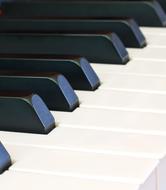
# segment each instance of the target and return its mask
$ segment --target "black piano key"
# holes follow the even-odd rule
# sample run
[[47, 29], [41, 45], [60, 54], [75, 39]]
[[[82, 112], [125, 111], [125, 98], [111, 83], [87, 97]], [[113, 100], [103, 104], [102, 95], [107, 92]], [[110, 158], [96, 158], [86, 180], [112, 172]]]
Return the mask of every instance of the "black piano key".
[[138, 26], [133, 19], [121, 19], [123, 18], [115, 19], [109, 19], [111, 18], [105, 19], [78, 19], [61, 19], [49, 18], [51, 19], [45, 18], [40, 19], [34, 18], [25, 18], [27, 19], [19, 18], [1, 18], [0, 21], [0, 32], [40, 32], [61, 33], [69, 33], [76, 32], [80, 33], [105, 32], [115, 32], [120, 38], [126, 47], [136, 47], [138, 48], [143, 47], [146, 45], [146, 41], [143, 35]]
[[0, 91], [8, 91], [13, 92], [11, 91], [23, 92], [27, 93], [28, 92], [35, 93], [39, 95], [43, 100], [45, 102], [49, 109], [53, 110], [66, 111], [72, 111], [78, 106], [79, 102], [78, 103], [78, 98], [70, 85], [63, 75], [54, 73], [30, 73], [26, 72], [26, 73], [15, 71], [0, 71]]
[[49, 111], [47, 107], [43, 101], [37, 94], [33, 94], [14, 92], [2, 92], [1, 90], [0, 95], [0, 113], [1, 117], [0, 122], [0, 130], [6, 131], [23, 132], [29, 133], [48, 134], [55, 127], [55, 123], [54, 118]]
[[77, 90], [93, 90], [97, 89], [100, 85], [100, 81], [97, 75], [89, 63], [86, 59], [82, 57], [72, 56], [66, 56], [42, 55], [10, 55], [1, 55], [0, 53], [0, 70], [5, 70], [12, 71], [14, 70], [28, 72], [55, 72], [62, 73], [68, 80], [73, 88]]
[[93, 62], [108, 63], [121, 64], [125, 64], [128, 62], [129, 58], [128, 54], [123, 44], [116, 34], [112, 33], [96, 34], [59, 34], [37, 33], [7, 33], [9, 34], [4, 33], [0, 33], [0, 54], [11, 54], [9, 53], [16, 54], [46, 54], [69, 55], [76, 55], [86, 57], [89, 61]]
[[102, 1], [100, 0], [96, 1], [90, 0], [92, 1], [82, 1], [76, 0], [78, 1], [55, 1], [51, 2], [47, 1], [43, 2], [14, 2], [6, 3], [8, 2], [2, 4], [2, 8], [4, 15], [16, 17], [20, 16], [25, 17], [64, 17], [82, 17], [86, 18], [93, 17], [131, 17], [135, 19], [140, 25], [145, 26], [166, 26], [166, 15], [158, 2], [154, 0], [142, 1]]
[[166, 13], [166, 1], [164, 0], [158, 0], [158, 1]]
[[[157, 0], [157, 3], [158, 1], [164, 10], [165, 12], [166, 10], [166, 1], [164, 0]], [[107, 1], [118, 1], [116, 0], [104, 0]], [[124, 1], [125, 3], [126, 0], [118, 0], [120, 1]], [[128, 0], [129, 1], [133, 1], [133, 2], [137, 0]], [[100, 1], [102, 0], [93, 0], [95, 1]], [[75, 1], [80, 1], [78, 0], [72, 0]], [[146, 1], [144, 0], [138, 0], [141, 1]], [[86, 1], [90, 1], [88, 0], [83, 0]], [[55, 0], [57, 1], [59, 0]], [[92, 0], [90, 0], [92, 1], [94, 1]], [[69, 1], [70, 0], [68, 0], [68, 1]]]
[[6, 150], [4, 146], [3, 146], [1, 142], [0, 143], [0, 174], [1, 174], [11, 166], [11, 159], [9, 154]]

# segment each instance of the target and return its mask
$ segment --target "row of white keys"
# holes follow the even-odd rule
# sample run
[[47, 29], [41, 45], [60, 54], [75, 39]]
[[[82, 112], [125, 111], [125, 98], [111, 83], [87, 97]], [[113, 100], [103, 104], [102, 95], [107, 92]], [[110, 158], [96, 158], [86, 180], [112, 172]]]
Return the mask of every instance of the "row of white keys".
[[166, 115], [164, 114], [157, 113], [143, 112], [136, 112], [130, 111], [101, 109], [89, 108], [90, 109], [84, 108], [79, 108], [72, 113], [56, 112], [52, 112], [58, 122], [60, 127], [69, 127], [85, 129], [92, 129], [99, 130], [99, 132], [102, 130], [107, 131], [118, 132], [129, 133], [146, 134], [153, 135], [166, 136]]
[[162, 184], [162, 171], [159, 166], [157, 159], [139, 158], [135, 157], [123, 156], [107, 154], [108, 155], [98, 153], [88, 152], [85, 153], [77, 151], [57, 150], [52, 150], [40, 148], [30, 147], [25, 146], [5, 145], [13, 159], [14, 164], [9, 168], [9, 171], [18, 172], [25, 172], [49, 175], [72, 177], [83, 179], [87, 179], [100, 180], [114, 182], [121, 182], [130, 184], [134, 184], [139, 186], [146, 183], [149, 179], [154, 188], [158, 184], [159, 188]]
[[102, 126], [99, 130], [91, 129], [88, 125], [79, 129], [79, 125], [73, 125], [73, 128], [66, 125], [61, 124], [47, 136], [31, 134], [27, 134], [15, 133], [11, 134], [10, 132], [1, 132], [0, 137], [4, 144], [9, 145], [26, 146], [39, 148], [43, 148], [53, 150], [67, 150], [83, 152], [91, 152], [104, 154], [117, 155], [136, 157], [152, 158], [160, 160], [165, 157], [166, 147], [166, 141], [165, 136], [152, 135], [142, 134], [137, 134], [109, 131], [109, 125], [107, 130], [102, 129]]
[[[165, 138], [160, 138], [153, 136], [130, 135], [111, 133], [113, 134], [102, 131], [73, 129], [72, 128], [66, 129], [60, 126], [47, 136], [42, 135], [38, 135], [15, 133], [13, 134], [5, 132], [1, 132], [1, 139], [5, 144], [12, 158], [14, 159], [15, 163], [10, 169], [14, 171], [19, 171], [60, 175], [73, 175], [69, 173], [66, 174], [66, 169], [72, 170], [70, 168], [66, 167], [65, 163], [73, 168], [73, 172], [81, 172], [79, 166], [84, 166], [84, 170], [88, 169], [86, 176], [79, 176], [82, 177], [93, 177], [99, 179], [96, 177], [103, 177], [103, 172], [101, 176], [89, 176], [88, 172], [92, 162], [96, 162], [98, 164], [91, 168], [91, 173], [99, 169], [99, 171], [97, 174], [102, 172], [98, 166], [101, 165], [104, 172], [109, 165], [111, 169], [107, 173], [116, 177], [115, 173], [111, 174], [112, 168], [112, 163], [115, 167], [115, 171], [118, 171], [117, 168], [121, 168], [124, 173], [131, 167], [130, 163], [131, 159], [135, 164], [137, 167], [139, 162], [135, 162], [140, 157], [144, 158], [154, 158], [147, 163], [151, 163], [154, 159], [158, 161], [160, 160], [160, 164], [158, 166], [157, 173], [159, 174], [158, 179], [158, 183], [160, 186], [160, 190], [162, 185], [165, 181], [162, 176], [162, 171], [161, 169], [165, 168], [165, 160], [164, 156], [165, 148]], [[143, 182], [142, 179], [137, 181], [129, 176], [128, 175], [129, 179], [123, 178], [121, 172], [117, 174], [121, 177], [114, 178], [110, 178], [113, 182], [114, 180], [125, 181], [129, 183], [133, 183], [133, 181], [138, 185]], [[76, 163], [76, 159], [80, 161], [81, 158], [83, 158], [82, 163], [79, 162], [74, 169], [71, 161]], [[144, 164], [142, 167], [139, 165], [140, 170], [143, 174], [147, 172], [146, 167], [144, 170]], [[37, 151], [39, 150], [31, 151], [34, 147], [39, 147], [43, 148], [43, 151]], [[67, 149], [75, 151], [79, 151], [71, 157], [72, 152], [67, 153]], [[132, 177], [134, 170], [137, 176], [138, 170], [135, 168], [131, 171]], [[96, 152], [99, 156], [104, 158], [98, 161]], [[59, 165], [59, 168], [53, 167], [54, 171], [52, 171], [52, 165]], [[57, 152], [56, 154], [47, 152], [48, 148], [50, 151]], [[73, 176], [77, 177], [82, 174], [75, 173]], [[153, 184], [155, 188], [154, 182], [150, 182], [151, 186]], [[102, 152], [102, 148], [105, 148], [105, 152]], [[49, 157], [43, 157], [46, 153]], [[143, 162], [147, 166], [146, 159]], [[152, 164], [148, 170], [152, 169]], [[118, 162], [115, 165], [115, 159]], [[64, 169], [64, 171], [56, 171], [59, 170]], [[152, 176], [150, 180], [154, 181]], [[58, 148], [59, 149], [63, 150], [58, 152]], [[108, 158], [110, 162], [106, 162]], [[129, 162], [125, 161], [129, 158]], [[68, 164], [65, 160], [69, 160]], [[39, 161], [40, 165], [36, 165]], [[104, 179], [108, 179], [106, 175]], [[88, 157], [88, 154], [93, 155]], [[131, 157], [126, 157], [127, 154]], [[142, 143], [140, 145], [140, 138]], [[19, 146], [12, 146], [15, 144]], [[111, 152], [112, 149], [115, 152]], [[84, 158], [86, 162], [84, 164]], [[44, 165], [44, 168], [40, 167]], [[144, 149], [141, 147], [143, 145]], [[28, 148], [30, 150], [28, 153]], [[88, 162], [90, 166], [86, 163]], [[164, 184], [163, 188], [165, 188]], [[98, 154], [103, 153], [105, 154]], [[60, 157], [56, 156], [59, 155]], [[125, 166], [126, 168], [122, 167]]]
[[[161, 94], [151, 94], [145, 93], [137, 92], [133, 92], [129, 94], [125, 92], [112, 91], [108, 94], [106, 91], [102, 91], [100, 90], [97, 102], [95, 99], [94, 94], [94, 93], [91, 94], [90, 101], [89, 100], [89, 95], [85, 98], [85, 92], [83, 96], [82, 95], [83, 93], [78, 94], [82, 96], [82, 106], [85, 107], [83, 106], [90, 108], [103, 108], [107, 109], [111, 108], [116, 109], [124, 109], [136, 111], [143, 111], [156, 112], [165, 113], [165, 109], [166, 107], [163, 103], [165, 99], [165, 95]], [[142, 51], [138, 52], [138, 53], [134, 50], [131, 51], [133, 56], [135, 60], [143, 60], [149, 61], [153, 60], [154, 61], [159, 60], [165, 62], [166, 58], [164, 54], [165, 50], [165, 47], [161, 47], [159, 50], [161, 51], [157, 55], [155, 54], [156, 50], [155, 46], [154, 48], [149, 47], [146, 51], [142, 53]], [[165, 92], [165, 79], [163, 78], [159, 78], [156, 80], [153, 78], [149, 78], [147, 77], [145, 81], [146, 81], [146, 83], [143, 87], [143, 88], [150, 92], [152, 91]], [[129, 89], [133, 90], [132, 83], [128, 86], [123, 85], [128, 84], [125, 78], [125, 80], [121, 80], [126, 82], [124, 84], [119, 82], [119, 86], [118, 86], [114, 83], [116, 85], [113, 87], [121, 90], [125, 90], [123, 88]], [[134, 90], [143, 90], [139, 88], [141, 88], [141, 84], [140, 83], [139, 78], [134, 78], [136, 79], [135, 80], [131, 82], [138, 81]], [[149, 89], [145, 88], [150, 84], [155, 81]], [[128, 77], [128, 81], [132, 79], [132, 77], [130, 76], [126, 76], [124, 77]], [[163, 172], [163, 176], [164, 174], [165, 166], [162, 165], [162, 169], [164, 168]], [[163, 180], [163, 189], [165, 188], [165, 183]], [[115, 94], [112, 97], [112, 92]], [[131, 103], [130, 100], [134, 100]], [[120, 97], [122, 97], [122, 102]], [[112, 82], [113, 85], [113, 81], [109, 80]], [[141, 54], [139, 55], [140, 52], [141, 52]], [[152, 57], [149, 56], [152, 55]], [[142, 82], [143, 84], [143, 79]], [[157, 87], [155, 88], [152, 87]], [[85, 104], [86, 101], [86, 106]], [[140, 58], [141, 55], [141, 59]]]
[[[75, 190], [102, 190], [100, 189], [108, 190], [112, 189], [119, 190], [156, 190], [149, 180], [146, 184], [142, 184], [141, 186], [134, 184], [123, 183], [98, 180], [81, 179], [77, 178], [51, 175], [44, 174], [40, 174], [25, 172], [16, 172], [11, 171], [4, 173], [0, 178], [0, 182], [2, 190], [10, 190], [14, 188], [14, 189], [21, 190], [38, 190], [36, 189], [45, 190], [47, 189], [52, 190], [56, 189], [60, 190], [64, 190], [68, 189]], [[10, 178], [10, 183], [9, 181]]]
[[[165, 137], [161, 138], [156, 136], [137, 135], [109, 133], [103, 131], [79, 129], [66, 128], [66, 129], [61, 126], [48, 135], [49, 136], [15, 133], [13, 134], [9, 133], [1, 132], [1, 139], [2, 139], [15, 162], [15, 163], [11, 169], [14, 171], [19, 171], [60, 175], [73, 175], [69, 173], [66, 174], [65, 168], [68, 169], [65, 164], [72, 166], [74, 172], [81, 171], [79, 167], [84, 165], [84, 169], [88, 168], [88, 172], [90, 167], [86, 162], [78, 163], [74, 169], [70, 160], [74, 161], [79, 160], [83, 157], [91, 166], [91, 162], [97, 162], [97, 165], [90, 171], [96, 171], [96, 169], [100, 169], [100, 164], [105, 172], [108, 164], [111, 169], [107, 174], [111, 174], [112, 168], [111, 164], [107, 162], [107, 158], [114, 165], [116, 165], [115, 171], [118, 171], [117, 168], [121, 168], [124, 172], [128, 172], [127, 168], [129, 169], [131, 165], [129, 160], [129, 166], [127, 163], [126, 158], [128, 158], [134, 162], [140, 158], [150, 158], [153, 160], [161, 161], [157, 168], [159, 189], [165, 188], [164, 184], [166, 179], [162, 179], [165, 175], [164, 171], [166, 167], [164, 155], [166, 142]], [[120, 177], [114, 178], [110, 178], [113, 182], [114, 180], [125, 181], [129, 183], [133, 183], [133, 181], [138, 185], [143, 182], [141, 180], [136, 182], [135, 179], [131, 178], [126, 179], [121, 178], [121, 173], [117, 173]], [[93, 177], [88, 174], [85, 176], [81, 176], [81, 174], [75, 173], [74, 177]], [[43, 148], [43, 151], [36, 150], [31, 152], [34, 147]], [[144, 167], [139, 165], [140, 171], [144, 173], [146, 171], [146, 167], [144, 171]], [[59, 164], [59, 168], [53, 167], [54, 171], [51, 172], [53, 164]], [[71, 150], [77, 151], [73, 159]], [[59, 152], [56, 154], [47, 152], [48, 148], [49, 150], [55, 152]], [[97, 153], [100, 157], [104, 158], [98, 162]], [[138, 174], [138, 170], [134, 167], [134, 171]], [[146, 159], [142, 162], [147, 166]], [[36, 165], [38, 159], [41, 165]], [[47, 154], [49, 158], [42, 156]], [[58, 157], [57, 155], [61, 155], [62, 152], [62, 157]], [[102, 152], [103, 147], [106, 152]], [[67, 149], [71, 151], [67, 154]], [[44, 164], [44, 169], [40, 166]], [[130, 174], [134, 174], [132, 169]], [[56, 171], [59, 170], [64, 169], [64, 171]], [[95, 176], [95, 178], [100, 177], [102, 176]], [[69, 160], [68, 164], [65, 160]], [[63, 151], [56, 151], [60, 149]], [[93, 155], [89, 157], [88, 154]], [[114, 157], [117, 159], [110, 159]], [[155, 183], [150, 182], [151, 185]], [[113, 161], [116, 160], [117, 164]], [[112, 174], [116, 177], [115, 173]], [[13, 146], [14, 144], [19, 146]], [[128, 154], [131, 157], [127, 157]], [[138, 163], [135, 163], [137, 167]], [[107, 179], [106, 175], [104, 179]], [[118, 164], [119, 162], [123, 165]], [[28, 153], [28, 148], [30, 150]], [[98, 154], [100, 153], [105, 153], [103, 154]], [[150, 168], [152, 169], [152, 164]], [[37, 154], [36, 156], [34, 152]], [[122, 167], [125, 166], [126, 168]]]
[[[148, 149], [143, 149], [147, 146], [152, 147], [152, 152], [156, 150], [159, 154], [158, 160], [160, 160], [160, 165], [159, 166], [163, 171], [163, 177], [165, 174], [166, 168], [164, 162], [161, 161], [165, 156], [165, 147], [163, 150], [163, 155], [161, 156], [162, 151], [161, 148], [165, 144], [163, 140], [165, 138], [166, 132], [165, 124], [166, 124], [165, 114], [150, 113], [138, 112], [132, 112], [116, 110], [92, 109], [82, 109], [82, 114], [81, 113], [81, 108], [77, 113], [75, 112], [74, 118], [78, 118], [73, 121], [72, 117], [59, 114], [55, 113], [58, 117], [61, 115], [61, 127], [69, 127], [74, 126], [72, 127], [92, 128], [97, 129], [101, 132], [100, 130], [106, 130], [106, 132], [111, 131], [120, 131], [124, 133], [124, 139], [127, 140], [129, 136], [125, 133], [131, 133], [131, 137], [134, 139], [129, 142], [131, 143], [126, 144], [128, 146], [123, 147], [125, 149], [118, 149], [121, 150], [125, 150], [127, 154], [131, 155], [132, 143], [133, 145], [133, 150], [135, 146], [135, 152], [133, 152], [136, 156], [141, 155], [143, 158], [149, 151]], [[125, 145], [125, 141], [121, 141], [122, 137], [119, 133], [117, 137], [121, 146]], [[164, 187], [158, 189], [165, 189], [166, 184], [165, 183], [165, 179], [164, 176], [161, 183]], [[133, 133], [141, 134], [139, 137], [132, 134]], [[86, 121], [81, 120], [81, 114], [86, 120]], [[142, 134], [149, 134], [155, 136], [146, 136]], [[155, 139], [157, 138], [161, 144], [159, 145]], [[144, 155], [139, 154], [144, 150]], [[112, 144], [118, 148], [117, 144]], [[138, 146], [140, 146], [140, 152], [138, 150]], [[154, 135], [159, 135], [158, 137]], [[62, 119], [65, 118], [65, 121]], [[152, 138], [151, 140], [148, 138]], [[126, 151], [130, 149], [130, 151]]]

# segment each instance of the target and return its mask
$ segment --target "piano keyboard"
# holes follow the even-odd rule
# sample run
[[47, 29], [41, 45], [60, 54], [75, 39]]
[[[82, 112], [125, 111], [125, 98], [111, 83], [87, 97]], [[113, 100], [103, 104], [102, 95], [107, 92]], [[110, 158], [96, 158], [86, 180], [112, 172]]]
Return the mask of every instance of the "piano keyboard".
[[[123, 37], [120, 31], [118, 37], [107, 44], [111, 45], [110, 54], [111, 62], [106, 62], [108, 54], [98, 55], [99, 49], [95, 48], [96, 44], [106, 44], [99, 30], [99, 37], [91, 46], [95, 49], [87, 49], [92, 52], [93, 57], [90, 56], [83, 58], [86, 54], [91, 56], [91, 52], [82, 50], [81, 43], [89, 44], [88, 40], [84, 38], [85, 32], [77, 31], [72, 34], [68, 31], [60, 33], [61, 39], [57, 37], [49, 48], [50, 37], [48, 31], [43, 31], [46, 38], [38, 38], [38, 32], [31, 24], [35, 18], [30, 17], [28, 10], [32, 10], [32, 17], [36, 17], [35, 22], [39, 24], [43, 20], [46, 25], [45, 17], [49, 22], [61, 22], [49, 17], [53, 15], [65, 13], [65, 2], [59, 3], [52, 1], [50, 5], [57, 5], [62, 8], [62, 12], [55, 11], [56, 6], [51, 6], [45, 2], [4, 2], [1, 6], [2, 10], [0, 36], [1, 41], [0, 48], [0, 112], [3, 117], [0, 121], [0, 167], [0, 185], [2, 189], [7, 190], [14, 188], [18, 190], [55, 189], [65, 190], [68, 188], [72, 190], [101, 190], [166, 190], [165, 176], [166, 172], [166, 85], [166, 36], [164, 27], [166, 16], [164, 12], [165, 8], [163, 4], [164, 0], [159, 0], [164, 9], [155, 1], [137, 1], [135, 5], [133, 1], [109, 1], [102, 3], [105, 7], [112, 3], [117, 6], [127, 5], [135, 10], [137, 5], [140, 10], [133, 13], [131, 9], [127, 16], [133, 16], [137, 21], [132, 21], [145, 44], [140, 48], [132, 47], [132, 42], [128, 43], [129, 38], [123, 41]], [[155, 9], [151, 12], [149, 7], [147, 14], [156, 19], [148, 21], [149, 16], [137, 20], [139, 14], [142, 6], [148, 6], [156, 7], [157, 13], [154, 17]], [[65, 49], [58, 55], [49, 52], [48, 49], [53, 52], [55, 40], [59, 40], [58, 45], [67, 45]], [[71, 39], [75, 40], [75, 47], [71, 50], [77, 53], [76, 46], [84, 55], [61, 55], [73, 46]], [[118, 16], [117, 9], [113, 18], [90, 18], [97, 25], [109, 19], [109, 23]], [[67, 18], [65, 14], [62, 22], [70, 24], [70, 19], [73, 27], [79, 27], [73, 22], [74, 18]], [[39, 47], [43, 44], [43, 39], [47, 47], [41, 47], [42, 53], [38, 50], [33, 54], [32, 46]], [[103, 2], [99, 0], [89, 3], [94, 6]], [[93, 32], [85, 31], [92, 41]], [[107, 27], [106, 38], [112, 35]], [[89, 1], [83, 1], [82, 4], [85, 9]], [[21, 21], [26, 29], [24, 32], [21, 28]], [[58, 36], [56, 32], [51, 30], [51, 35]], [[12, 26], [12, 21], [19, 26], [18, 31], [16, 26]], [[124, 58], [127, 54], [127, 58], [124, 63], [120, 58]], [[39, 4], [40, 11], [34, 11]], [[76, 0], [70, 4], [76, 6]], [[24, 15], [20, 17], [18, 9]], [[95, 10], [88, 14], [96, 14]], [[100, 62], [100, 58], [104, 60], [104, 64]], [[137, 28], [136, 22], [142, 27]], [[78, 12], [73, 10], [73, 16]], [[119, 13], [119, 18], [125, 15]], [[33, 30], [28, 32], [28, 26]], [[48, 9], [43, 9], [45, 4]], [[88, 18], [84, 20], [88, 24]], [[103, 14], [112, 13], [107, 11]]]

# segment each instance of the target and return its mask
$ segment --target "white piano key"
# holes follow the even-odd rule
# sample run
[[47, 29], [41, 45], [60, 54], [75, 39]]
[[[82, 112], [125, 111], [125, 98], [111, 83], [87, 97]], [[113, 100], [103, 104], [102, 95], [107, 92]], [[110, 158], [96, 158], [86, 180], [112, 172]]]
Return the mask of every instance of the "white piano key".
[[162, 47], [162, 46], [155, 47], [147, 46], [146, 48], [142, 49], [140, 49], [128, 48], [129, 56], [130, 54], [131, 59], [138, 60], [147, 60], [152, 61], [150, 60], [157, 61], [161, 61], [165, 62], [166, 60], [166, 47]]
[[[17, 171], [26, 172], [64, 176], [74, 177], [86, 179], [91, 179], [111, 181], [124, 182], [134, 184], [144, 184], [149, 177], [153, 178], [153, 187], [156, 183], [156, 177], [154, 180], [153, 175], [157, 175], [156, 170], [159, 163], [158, 160], [152, 159], [138, 158], [134, 158], [126, 156], [109, 155], [93, 153], [85, 153], [73, 151], [68, 151], [52, 150], [20, 146], [12, 146], [6, 145], [8, 151], [13, 159], [14, 163], [9, 169], [9, 171]], [[160, 176], [159, 171], [157, 171], [159, 178]]]
[[79, 128], [88, 129], [94, 129], [99, 130], [112, 131], [128, 133], [133, 133], [144, 134], [157, 135], [166, 136], [166, 115], [164, 114], [145, 112], [136, 112], [130, 111], [101, 109], [85, 108], [79, 108], [74, 111], [75, 112], [70, 113], [60, 112], [52, 112], [53, 115], [57, 118], [59, 123], [60, 123], [60, 126], [67, 127]]
[[125, 133], [115, 132], [100, 130], [88, 129], [84, 129], [73, 125], [73, 128], [64, 126], [60, 124], [59, 126], [48, 135], [38, 135], [22, 133], [15, 133], [11, 134], [10, 132], [0, 132], [0, 138], [4, 144], [25, 146], [51, 149], [70, 150], [72, 151], [91, 152], [119, 155], [129, 155], [135, 157], [141, 157], [148, 158], [161, 159], [165, 156], [166, 148], [166, 140], [165, 136], [158, 136], [138, 134], [130, 134]]
[[166, 77], [142, 76], [137, 75], [121, 74], [113, 74], [103, 73], [105, 74], [100, 74], [100, 78], [103, 83], [100, 88], [103, 89], [115, 89], [139, 91], [161, 93], [166, 93]]
[[47, 189], [52, 190], [56, 189], [60, 190], [64, 190], [68, 189], [75, 190], [102, 190], [100, 189], [109, 190], [111, 189], [116, 190], [156, 190], [156, 188], [150, 182], [152, 181], [148, 181], [140, 186], [136, 184], [132, 184], [116, 182], [103, 181], [99, 180], [79, 179], [80, 178], [67, 177], [51, 175], [38, 174], [26, 172], [21, 172], [9, 171], [11, 172], [7, 172], [0, 176], [0, 179], [1, 189], [6, 190], [16, 189], [19, 190], [38, 190], [36, 189], [45, 190]]
[[114, 90], [110, 90], [100, 89], [94, 92], [80, 91], [76, 92], [81, 102], [80, 107], [91, 108], [95, 108], [112, 109], [116, 109], [134, 111], [149, 112], [162, 113], [166, 113], [166, 95], [164, 94], [145, 93], [136, 91], [132, 91], [128, 92], [129, 91]]
[[155, 34], [146, 34], [146, 38], [147, 40], [148, 46], [153, 47], [153, 46], [156, 47], [154, 46], [161, 47], [166, 47], [166, 35], [158, 35], [157, 33]]
[[142, 60], [131, 60], [125, 65], [104, 64], [91, 64], [91, 65], [98, 75], [106, 73], [111, 74], [111, 73], [126, 74], [142, 75], [155, 76], [161, 76], [165, 77], [166, 75], [166, 66], [165, 62], [160, 61]]
[[161, 28], [163, 27], [140, 27], [141, 30], [144, 34], [146, 38], [147, 33], [148, 34], [152, 34], [166, 36], [166, 32], [165, 34], [166, 30], [166, 28], [165, 27]]
[[164, 28], [157, 28], [151, 27], [153, 28], [145, 27], [141, 27], [141, 30], [144, 34], [148, 43], [148, 46], [165, 46], [166, 48], [166, 29]]

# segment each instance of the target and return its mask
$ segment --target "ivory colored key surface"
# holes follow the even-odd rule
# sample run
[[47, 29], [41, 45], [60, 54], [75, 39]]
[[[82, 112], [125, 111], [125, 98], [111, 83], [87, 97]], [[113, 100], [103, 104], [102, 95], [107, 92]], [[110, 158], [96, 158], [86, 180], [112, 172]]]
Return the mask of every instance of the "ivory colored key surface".
[[149, 27], [142, 27], [140, 28], [143, 33], [146, 37], [148, 44], [148, 46], [162, 46], [160, 47], [164, 46], [165, 48], [166, 44], [166, 28], [157, 28], [151, 27], [153, 28]]
[[[7, 148], [13, 159], [14, 164], [10, 168], [11, 171], [23, 171], [27, 172], [49, 174], [54, 175], [75, 177], [79, 178], [103, 180], [123, 182], [128, 182], [136, 184], [144, 184], [148, 177], [152, 179], [153, 187], [156, 183], [156, 179], [153, 178], [156, 174], [157, 164], [158, 166], [158, 160], [153, 159], [137, 158], [130, 157], [126, 156], [108, 155], [95, 153], [86, 153], [73, 151], [53, 150], [44, 149], [20, 146], [5, 145]], [[158, 176], [160, 179], [160, 170]]]
[[132, 74], [134, 75], [126, 74], [117, 74], [109, 73], [111, 74], [105, 73], [101, 74], [100, 72], [100, 78], [103, 83], [100, 87], [102, 89], [113, 89], [127, 90], [147, 92], [162, 93], [166, 93], [166, 77], [162, 77], [146, 76], [143, 75], [143, 76]]
[[140, 49], [128, 49], [129, 54], [131, 58], [131, 59], [143, 61], [141, 60], [148, 60], [161, 61], [166, 62], [166, 56], [165, 51], [166, 53], [166, 47], [162, 47], [162, 46], [155, 47], [147, 46], [148, 47], [143, 50], [143, 51]]
[[141, 30], [145, 35], [150, 34], [154, 34], [160, 36], [158, 35], [162, 35], [162, 36], [166, 35], [166, 33], [165, 35], [166, 28], [162, 28], [150, 27], [142, 27], [140, 28]]
[[100, 74], [110, 74], [111, 76], [111, 73], [126, 74], [142, 75], [155, 76], [166, 76], [166, 65], [164, 61], [160, 61], [156, 60], [157, 61], [151, 60], [130, 60], [126, 65], [122, 65], [104, 64], [106, 65], [98, 64], [90, 64], [100, 77]]
[[[147, 41], [149, 46], [152, 47], [165, 47], [166, 49], [166, 35], [157, 35], [157, 33], [155, 34], [146, 34], [146, 36], [148, 40]], [[166, 30], [165, 31], [166, 33]]]
[[[75, 111], [71, 113], [59, 112], [52, 112], [52, 114], [58, 118], [58, 122], [61, 126], [68, 127], [93, 129], [100, 130], [113, 131], [129, 133], [151, 134], [156, 135], [166, 135], [166, 118], [165, 114], [154, 113], [146, 112], [140, 112], [126, 111], [110, 109], [111, 110], [105, 109], [84, 108], [80, 108], [75, 110]], [[87, 119], [82, 119], [85, 118]]]
[[[40, 189], [41, 190], [45, 190], [47, 189], [52, 190], [56, 189], [61, 190], [65, 190], [69, 188], [73, 190], [86, 190], [84, 189], [91, 190], [102, 190], [100, 189], [109, 190], [111, 189], [116, 190], [156, 190], [156, 188], [148, 180], [143, 184], [140, 185], [127, 183], [118, 182], [114, 182], [98, 180], [81, 179], [72, 177], [57, 176], [53, 175], [37, 174], [26, 172], [21, 172], [9, 171], [0, 176], [0, 180], [1, 188], [5, 190], [9, 190], [13, 189], [13, 187], [18, 190], [23, 190], [21, 189], [27, 190], [31, 189], [32, 190]], [[9, 182], [10, 179], [10, 184]]]
[[[160, 35], [158, 37], [158, 33], [156, 32], [155, 34], [151, 33], [149, 33], [146, 37], [147, 41], [149, 45], [145, 48], [143, 50], [135, 49], [128, 49], [129, 54], [132, 59], [137, 60], [148, 60], [153, 61], [151, 60], [158, 61], [166, 61], [166, 53], [165, 55], [166, 48], [166, 44], [164, 39], [166, 39], [166, 36]], [[163, 28], [162, 32], [164, 30]]]
[[80, 107], [91, 108], [96, 108], [113, 109], [117, 109], [134, 111], [151, 112], [155, 112], [166, 113], [166, 103], [165, 98], [166, 100], [166, 95], [164, 94], [156, 94], [133, 91], [127, 92], [129, 91], [113, 90], [105, 90], [99, 89], [98, 91], [94, 92], [83, 92], [77, 91], [77, 95], [79, 96], [81, 102]]
[[142, 32], [145, 34], [148, 44], [148, 45], [152, 47], [152, 46], [156, 47], [154, 46], [159, 47], [166, 47], [166, 28], [155, 28], [141, 27]]
[[99, 128], [99, 130], [91, 129], [87, 129], [88, 125], [84, 127], [84, 122], [79, 129], [79, 125], [73, 124], [73, 127], [67, 126], [63, 123], [58, 125], [58, 127], [46, 136], [40, 135], [18, 133], [0, 132], [0, 139], [6, 144], [11, 145], [15, 145], [45, 148], [53, 150], [59, 149], [60, 150], [67, 150], [85, 152], [92, 152], [116, 155], [126, 155], [136, 157], [140, 157], [156, 159], [161, 159], [165, 157], [166, 147], [166, 140], [165, 136], [152, 135], [140, 134], [135, 134], [119, 132], [115, 132], [106, 130]]

